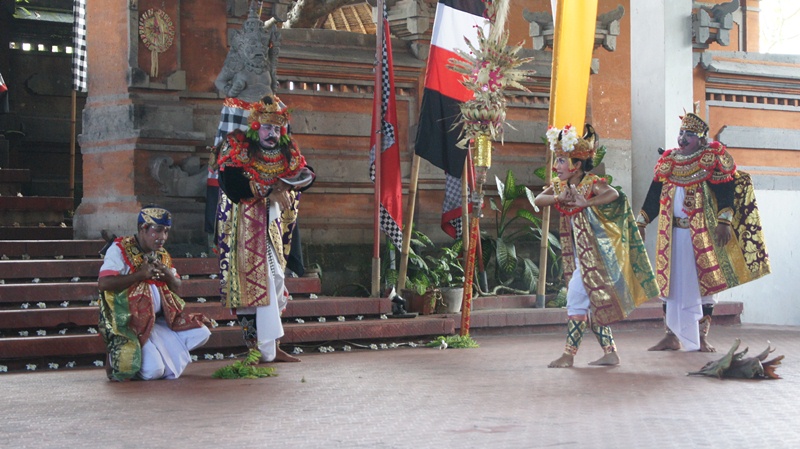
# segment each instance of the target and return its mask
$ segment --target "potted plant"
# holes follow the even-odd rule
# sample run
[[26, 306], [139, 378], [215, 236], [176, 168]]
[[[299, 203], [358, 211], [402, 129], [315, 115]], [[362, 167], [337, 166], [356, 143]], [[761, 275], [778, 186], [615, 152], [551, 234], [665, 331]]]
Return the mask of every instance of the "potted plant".
[[[464, 270], [459, 257], [463, 244], [461, 240], [454, 241], [451, 245], [437, 248], [430, 238], [421, 232], [414, 230], [408, 257], [408, 271], [405, 286], [401, 289], [404, 295], [409, 302], [409, 311], [425, 314], [450, 312], [454, 313], [459, 312], [463, 294]], [[397, 270], [387, 268], [385, 276], [387, 283], [396, 284], [398, 275]]]
[[460, 313], [463, 296], [464, 272], [459, 255], [463, 246], [463, 240], [456, 240], [452, 245], [440, 248], [438, 256], [425, 256], [431, 267], [431, 276], [433, 279], [433, 285], [437, 286], [441, 292], [443, 302], [447, 313]]

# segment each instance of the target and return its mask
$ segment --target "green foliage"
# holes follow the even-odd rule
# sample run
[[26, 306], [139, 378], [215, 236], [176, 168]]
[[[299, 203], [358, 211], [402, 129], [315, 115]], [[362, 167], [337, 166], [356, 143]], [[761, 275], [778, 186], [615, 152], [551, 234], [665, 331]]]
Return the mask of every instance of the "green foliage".
[[273, 367], [260, 367], [256, 366], [261, 358], [261, 352], [255, 349], [251, 349], [244, 360], [239, 360], [230, 365], [225, 366], [219, 369], [212, 374], [212, 378], [223, 379], [242, 379], [240, 378], [252, 379], [277, 376]]
[[546, 305], [546, 307], [557, 308], [561, 308], [566, 307], [566, 303], [567, 289], [566, 287], [562, 287], [554, 299], [550, 301]]
[[458, 335], [452, 335], [450, 336], [440, 336], [425, 345], [429, 347], [440, 347], [443, 341], [447, 344], [447, 348], [476, 348], [480, 346], [468, 335], [464, 336]]
[[[408, 269], [405, 288], [414, 290], [417, 294], [422, 295], [429, 289], [443, 287], [458, 287], [464, 284], [464, 270], [459, 256], [463, 248], [463, 241], [455, 240], [452, 244], [438, 248], [429, 237], [417, 230], [413, 230], [409, 248]], [[398, 276], [397, 269], [384, 269], [384, 278], [389, 285], [396, 285]]]
[[[542, 239], [541, 218], [526, 208], [519, 209], [512, 215], [512, 209], [518, 199], [526, 199], [533, 211], [538, 212], [538, 207], [534, 204], [535, 194], [528, 188], [522, 185], [518, 185], [513, 172], [509, 169], [504, 182], [495, 176], [500, 202], [496, 202], [494, 198], [489, 198], [489, 206], [495, 213], [495, 235], [491, 236], [485, 230], [481, 235], [483, 251], [484, 266], [494, 268], [493, 280], [497, 284], [505, 286], [515, 285], [527, 292], [535, 291], [539, 275], [539, 268], [531, 259], [519, 256], [517, 252], [517, 244], [534, 245]], [[550, 239], [550, 260], [557, 258], [554, 249], [561, 249], [557, 239]]]

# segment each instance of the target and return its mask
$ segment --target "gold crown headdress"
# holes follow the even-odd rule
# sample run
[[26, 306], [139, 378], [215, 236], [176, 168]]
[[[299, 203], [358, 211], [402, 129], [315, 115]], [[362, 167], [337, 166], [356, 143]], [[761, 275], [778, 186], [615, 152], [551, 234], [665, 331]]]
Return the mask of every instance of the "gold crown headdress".
[[579, 137], [575, 128], [571, 124], [567, 124], [562, 130], [555, 127], [550, 127], [546, 134], [550, 148], [556, 158], [572, 158], [584, 160], [594, 157], [596, 151], [597, 135], [593, 127], [589, 124], [585, 125], [584, 137]]
[[269, 124], [278, 125], [282, 127], [287, 125], [289, 120], [287, 106], [276, 96], [265, 96], [262, 100], [252, 103], [249, 116], [251, 122], [257, 122], [261, 124]]
[[681, 123], [680, 130], [690, 131], [696, 133], [700, 138], [706, 137], [709, 130], [708, 124], [697, 114], [699, 111], [699, 102], [694, 102], [694, 113], [690, 112], [681, 117]]

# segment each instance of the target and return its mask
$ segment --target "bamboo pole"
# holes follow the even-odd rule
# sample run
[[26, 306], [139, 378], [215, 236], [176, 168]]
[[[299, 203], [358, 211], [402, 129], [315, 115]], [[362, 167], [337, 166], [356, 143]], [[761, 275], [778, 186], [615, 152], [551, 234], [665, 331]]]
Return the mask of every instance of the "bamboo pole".
[[383, 6], [384, 0], [377, 0], [378, 18], [377, 22], [376, 43], [375, 81], [373, 94], [374, 102], [373, 111], [377, 111], [373, 118], [373, 125], [376, 132], [375, 159], [374, 163], [375, 169], [374, 192], [374, 220], [373, 239], [372, 280], [371, 297], [380, 297], [380, 237], [381, 174], [382, 130], [382, 117], [381, 113], [382, 95], [382, 66], [383, 62], [382, 53], [384, 33]]
[[[551, 206], [544, 206], [542, 213], [542, 238], [540, 244], [539, 269], [539, 274], [536, 299], [538, 307], [545, 308], [545, 296], [547, 269], [550, 219]], [[545, 160], [546, 173], [545, 186], [551, 185], [552, 179], [552, 152], [546, 149], [546, 162]]]
[[70, 157], [69, 180], [69, 194], [71, 198], [75, 199], [75, 177], [76, 155], [76, 127], [77, 105], [77, 98], [76, 91], [72, 89], [71, 98], [70, 144]]
[[415, 210], [420, 163], [421, 158], [417, 154], [413, 155], [409, 186], [409, 194], [405, 217], [405, 222], [403, 225], [403, 241], [401, 249], [401, 257], [398, 276], [397, 289], [399, 290], [405, 287], [406, 283], [411, 235]]

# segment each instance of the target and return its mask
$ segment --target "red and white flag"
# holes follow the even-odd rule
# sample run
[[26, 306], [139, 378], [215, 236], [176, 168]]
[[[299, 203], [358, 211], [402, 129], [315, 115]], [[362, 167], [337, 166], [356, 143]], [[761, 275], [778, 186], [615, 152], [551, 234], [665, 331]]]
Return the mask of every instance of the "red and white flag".
[[[399, 144], [397, 137], [397, 119], [390, 29], [385, 6], [383, 16], [383, 37], [381, 86], [376, 85], [374, 92], [381, 95], [381, 103], [375, 102], [373, 109], [373, 118], [380, 113], [382, 142], [381, 149], [380, 198], [380, 228], [398, 249], [402, 246], [402, 191]], [[371, 180], [375, 183], [375, 151], [377, 144], [377, 131], [374, 118], [371, 132], [370, 151], [371, 156], [370, 173]]]
[[473, 93], [460, 83], [461, 75], [447, 68], [450, 58], [460, 58], [456, 53], [456, 49], [470, 52], [464, 38], [477, 43], [478, 26], [488, 33], [489, 23], [484, 17], [486, 6], [481, 0], [440, 0], [438, 4], [433, 28], [418, 130], [415, 145], [415, 153], [445, 171], [446, 176], [444, 201], [442, 213], [442, 229], [454, 238], [461, 236], [462, 199], [461, 194], [461, 179], [467, 152], [456, 146], [461, 127], [452, 128], [460, 112], [459, 105], [473, 98]]

